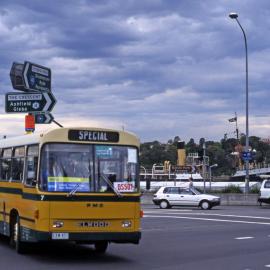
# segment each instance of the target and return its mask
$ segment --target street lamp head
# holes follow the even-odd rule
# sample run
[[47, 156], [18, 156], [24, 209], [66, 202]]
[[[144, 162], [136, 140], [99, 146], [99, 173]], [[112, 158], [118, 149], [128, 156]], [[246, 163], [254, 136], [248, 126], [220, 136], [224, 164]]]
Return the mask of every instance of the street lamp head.
[[209, 167], [213, 168], [218, 167], [218, 164], [214, 164]]
[[237, 19], [238, 18], [238, 14], [236, 13], [230, 13], [229, 16], [231, 19]]

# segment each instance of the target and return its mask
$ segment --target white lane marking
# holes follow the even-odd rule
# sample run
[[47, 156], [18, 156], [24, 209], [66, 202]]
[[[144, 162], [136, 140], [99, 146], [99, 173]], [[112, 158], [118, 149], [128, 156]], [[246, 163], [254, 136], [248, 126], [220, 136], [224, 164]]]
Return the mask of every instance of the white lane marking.
[[195, 220], [212, 221], [222, 222], [235, 223], [251, 224], [266, 225], [270, 225], [270, 223], [260, 222], [245, 221], [233, 220], [215, 219], [205, 218], [189, 217], [171, 216], [153, 215], [144, 215], [144, 217], [149, 218], [147, 217], [154, 218], [166, 218], [183, 219]]
[[[186, 214], [195, 215], [209, 216], [213, 216], [230, 217], [244, 218], [257, 219], [261, 219], [270, 220], [270, 217], [266, 217], [252, 216], [233, 215], [228, 215], [218, 214], [212, 213], [214, 214], [208, 213], [210, 214], [206, 213], [197, 213], [191, 212], [193, 213], [188, 213]], [[144, 213], [156, 213], [156, 211], [144, 211]], [[167, 212], [168, 213], [162, 213], [165, 214], [171, 214]], [[171, 210], [170, 211], [171, 213]]]
[[233, 239], [240, 240], [252, 239], [255, 237], [248, 236], [246, 237], [237, 237]]
[[172, 213], [183, 212], [191, 212], [194, 210], [190, 209], [182, 209], [176, 210], [170, 209], [169, 212], [164, 212], [167, 210], [163, 209], [159, 209], [153, 210], [154, 209], [149, 210], [145, 209], [144, 212], [155, 213], [160, 212], [165, 213], [163, 214], [174, 212]]
[[266, 268], [270, 268], [270, 263], [269, 265], [265, 265]]
[[162, 231], [165, 229], [159, 228], [152, 228], [146, 229], [148, 228], [144, 229], [141, 229], [141, 231], [149, 231], [147, 232], [156, 231]]

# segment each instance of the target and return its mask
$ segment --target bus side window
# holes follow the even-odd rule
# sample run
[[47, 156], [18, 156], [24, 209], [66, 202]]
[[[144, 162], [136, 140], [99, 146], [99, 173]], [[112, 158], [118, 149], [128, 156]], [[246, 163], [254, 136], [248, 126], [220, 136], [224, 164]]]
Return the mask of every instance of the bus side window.
[[23, 178], [24, 165], [25, 157], [25, 148], [23, 145], [22, 147], [18, 147], [14, 148], [14, 150], [12, 160], [12, 173], [11, 180], [17, 182], [22, 182]]
[[31, 145], [33, 146], [29, 146], [27, 150], [26, 163], [26, 169], [25, 180], [25, 184], [28, 186], [35, 186], [37, 182], [37, 176], [38, 158], [38, 146], [36, 145]]
[[11, 159], [12, 149], [10, 148], [8, 148], [3, 150], [3, 154], [1, 160], [1, 181], [9, 181], [11, 178]]
[[3, 180], [2, 175], [2, 162], [3, 156], [2, 158], [3, 151], [4, 150], [0, 149], [0, 181], [2, 181]]

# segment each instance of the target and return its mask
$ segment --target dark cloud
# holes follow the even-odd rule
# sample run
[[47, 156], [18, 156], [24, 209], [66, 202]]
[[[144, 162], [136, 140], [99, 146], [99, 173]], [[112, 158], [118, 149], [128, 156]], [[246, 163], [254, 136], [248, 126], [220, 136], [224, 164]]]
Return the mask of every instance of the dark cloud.
[[[268, 137], [270, 131], [269, 118], [268, 94], [269, 76], [269, 38], [267, 34], [270, 21], [270, 4], [268, 0], [241, 0], [233, 1], [217, 0], [195, 1], [186, 0], [182, 1], [150, 0], [145, 1], [127, 0], [108, 1], [103, 0], [39, 1], [30, 0], [20, 1], [1, 0], [0, 5], [0, 50], [1, 54], [0, 69], [0, 93], [2, 97], [2, 108], [4, 104], [4, 93], [12, 90], [9, 79], [9, 71], [13, 61], [22, 62], [27, 60], [51, 67], [53, 74], [53, 91], [58, 101], [53, 113], [66, 124], [80, 123], [113, 125], [117, 128], [125, 127], [139, 134], [143, 140], [159, 139], [164, 141], [177, 135], [184, 139], [206, 137], [210, 139], [220, 139], [228, 127], [226, 121], [237, 111], [239, 115], [239, 124], [244, 131], [245, 99], [245, 60], [243, 35], [237, 23], [228, 17], [229, 11], [239, 12], [239, 19], [248, 36], [251, 128], [251, 134]], [[11, 121], [21, 121], [22, 117], [17, 118]], [[264, 115], [259, 118], [255, 115]]]

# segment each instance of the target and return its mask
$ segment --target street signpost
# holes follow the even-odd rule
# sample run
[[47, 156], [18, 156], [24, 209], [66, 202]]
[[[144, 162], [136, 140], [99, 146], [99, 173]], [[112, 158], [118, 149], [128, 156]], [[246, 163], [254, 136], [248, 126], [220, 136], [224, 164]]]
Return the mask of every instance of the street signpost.
[[62, 126], [55, 121], [53, 116], [49, 113], [53, 108], [56, 103], [56, 100], [51, 91], [51, 69], [25, 60], [24, 64], [15, 62], [13, 62], [10, 72], [10, 77], [13, 88], [24, 92], [25, 93], [10, 92], [5, 95], [5, 109], [6, 113], [31, 113], [25, 117], [25, 128], [27, 132], [33, 132], [35, 129], [35, 123], [40, 124], [48, 124], [54, 121], [57, 125]]
[[27, 91], [49, 92], [51, 91], [51, 71], [49, 68], [42, 66], [26, 61], [25, 60], [24, 64], [13, 62], [10, 72], [10, 78], [14, 89], [29, 92]]
[[35, 118], [35, 123], [38, 124], [48, 124], [52, 122], [54, 118], [52, 115], [53, 114], [47, 113], [36, 113], [34, 114]]
[[49, 68], [42, 66], [29, 62], [26, 61], [24, 64], [23, 71], [23, 77], [24, 85], [26, 89], [31, 90], [45, 92], [50, 92], [51, 90], [51, 71]]
[[38, 92], [16, 93], [18, 92], [10, 92], [5, 95], [5, 111], [8, 113], [19, 113], [40, 112], [47, 112], [51, 111], [56, 103], [56, 100], [52, 93]]

